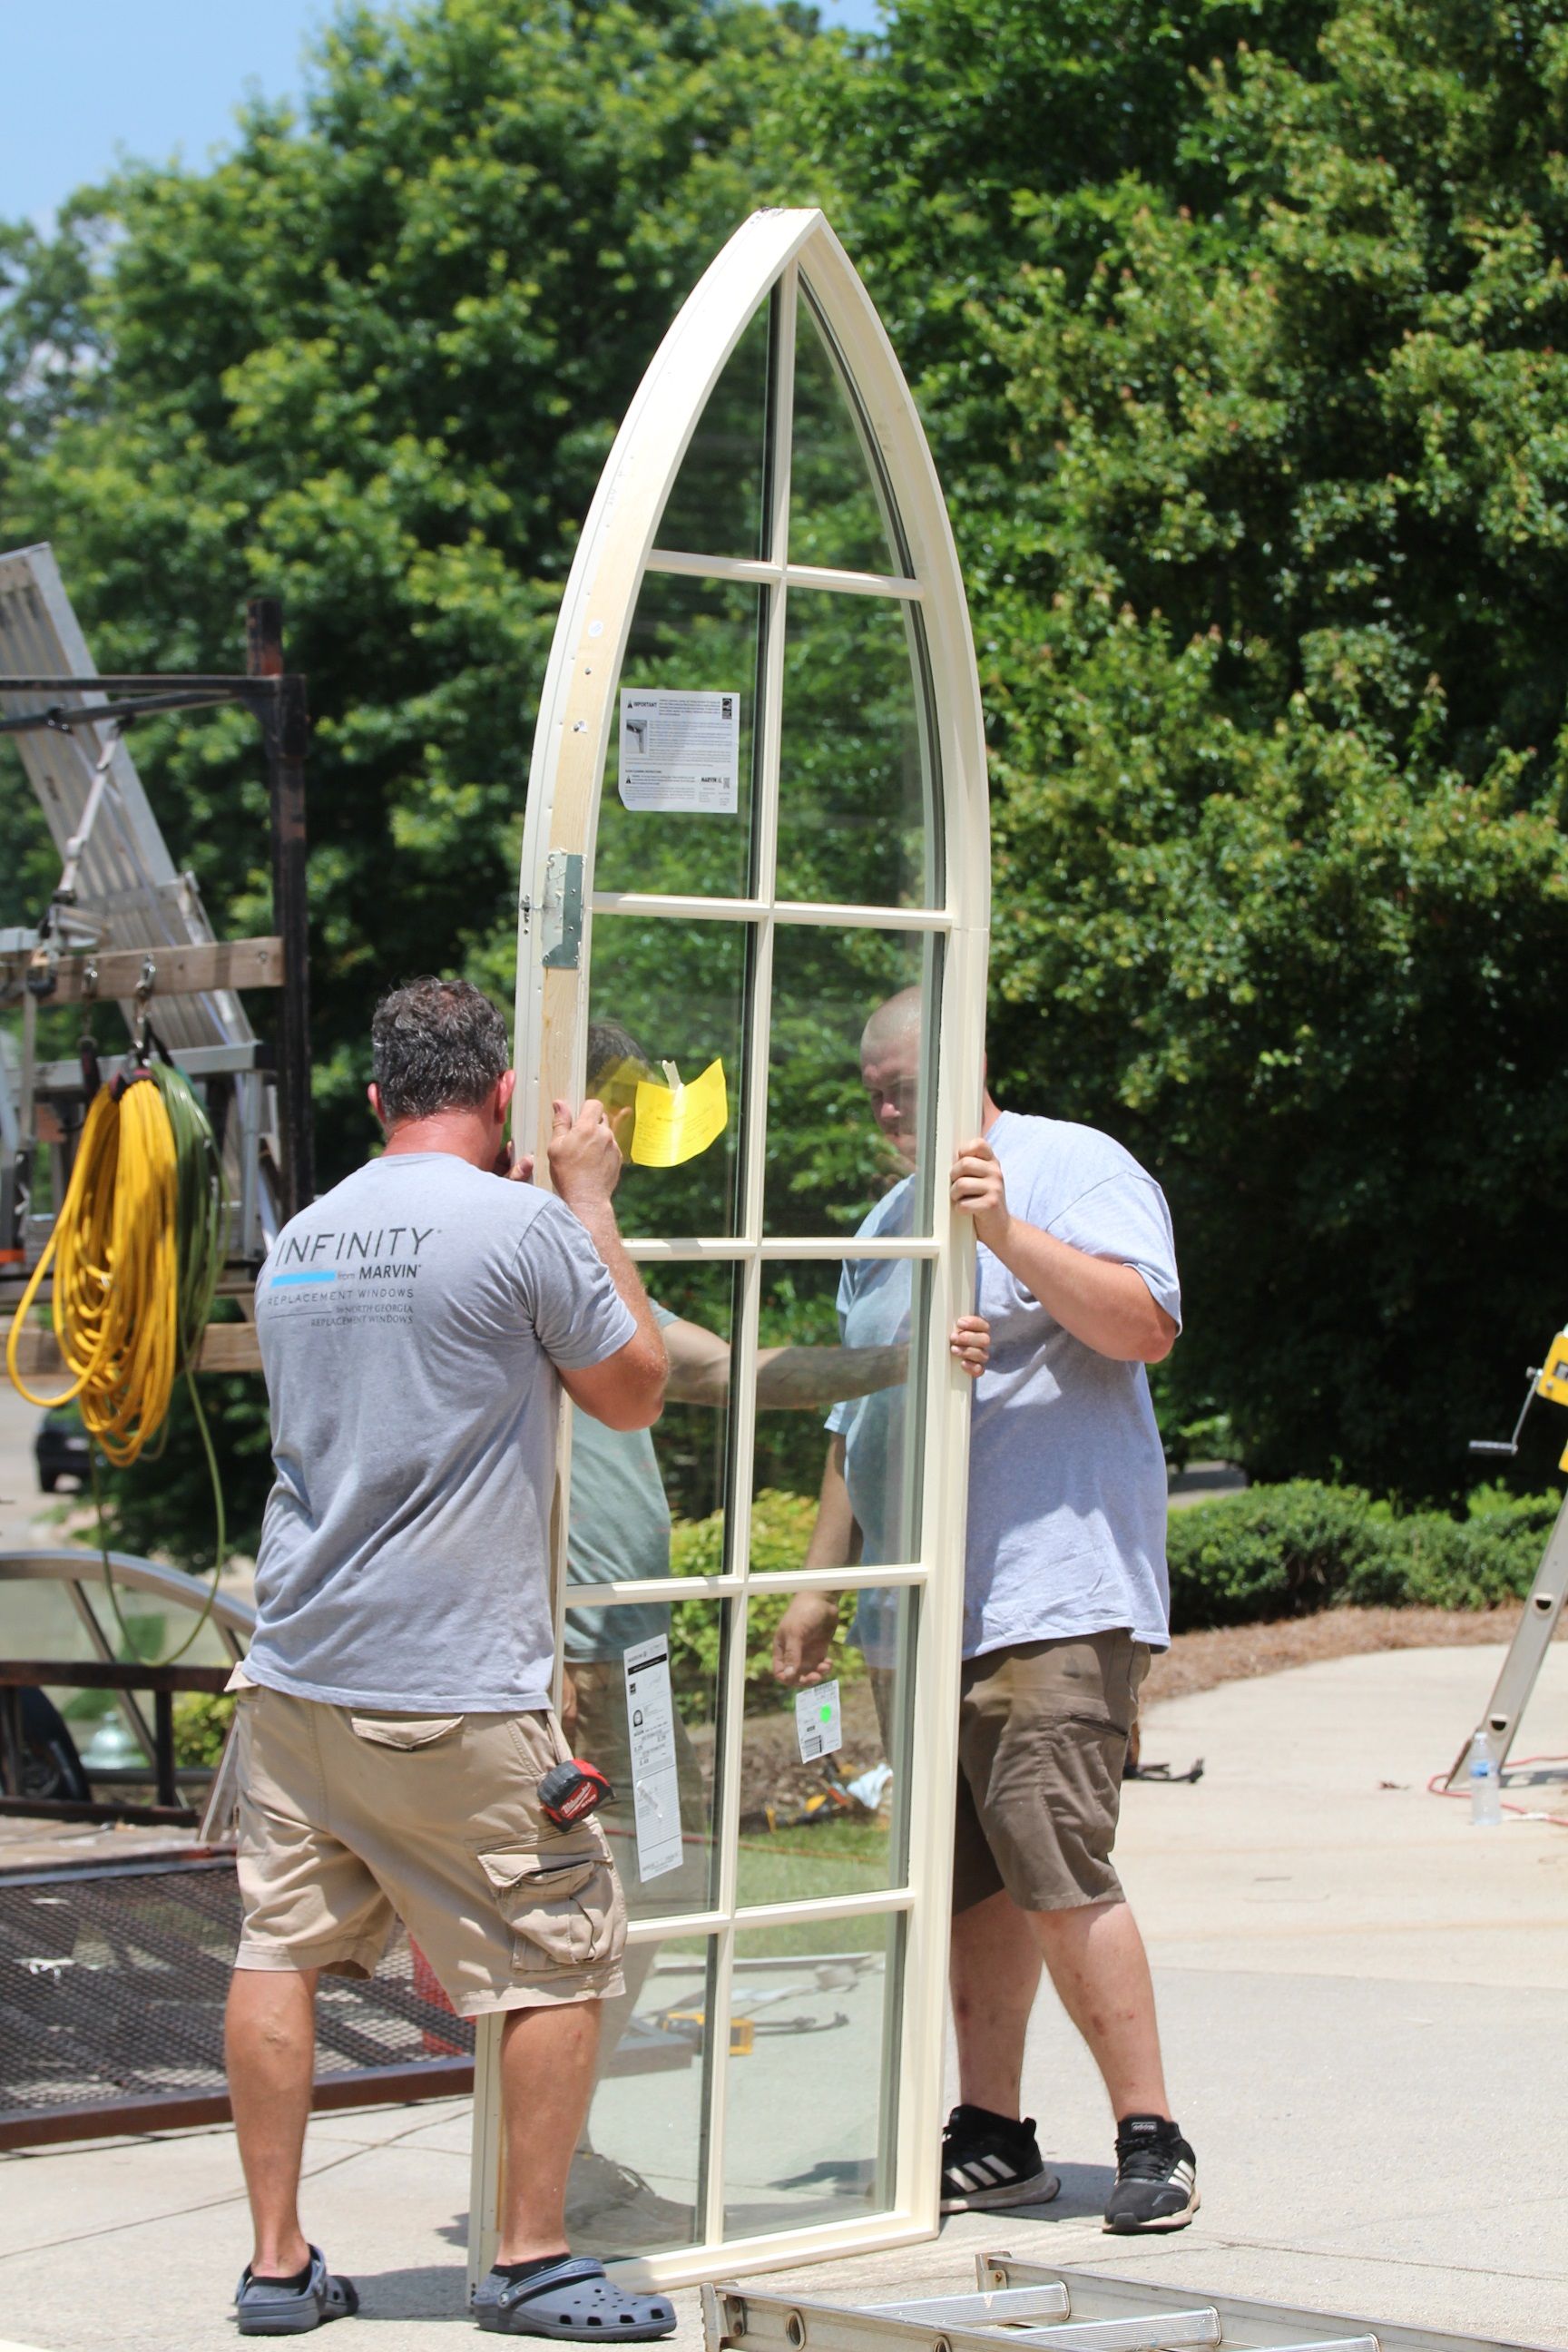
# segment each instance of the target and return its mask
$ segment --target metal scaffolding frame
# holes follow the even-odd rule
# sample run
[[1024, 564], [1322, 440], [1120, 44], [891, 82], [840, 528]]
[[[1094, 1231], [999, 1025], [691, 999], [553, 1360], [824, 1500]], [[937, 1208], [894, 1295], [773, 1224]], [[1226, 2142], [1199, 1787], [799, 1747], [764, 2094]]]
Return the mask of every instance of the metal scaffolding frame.
[[[0, 1002], [21, 1003], [22, 1052], [0, 1061], [0, 1154], [5, 1171], [0, 1287], [37, 1258], [52, 1220], [29, 1214], [37, 1144], [36, 1103], [81, 1097], [89, 1082], [73, 1063], [37, 1063], [32, 1043], [40, 1009], [113, 996], [130, 1026], [153, 1011], [157, 1044], [198, 1083], [232, 1086], [234, 1117], [226, 1121], [225, 1152], [238, 1208], [234, 1255], [254, 1262], [282, 1223], [312, 1196], [305, 829], [306, 689], [304, 677], [285, 669], [279, 600], [258, 596], [247, 604], [247, 665], [244, 673], [99, 673], [47, 544], [0, 553], [0, 734], [13, 738], [62, 861], [61, 877], [37, 931], [0, 934]], [[260, 727], [268, 776], [272, 886], [278, 941], [218, 942], [192, 875], [176, 867], [124, 740], [125, 729], [144, 715], [242, 707]], [[258, 1040], [235, 991], [240, 985], [278, 987], [281, 1008], [275, 1055]]]

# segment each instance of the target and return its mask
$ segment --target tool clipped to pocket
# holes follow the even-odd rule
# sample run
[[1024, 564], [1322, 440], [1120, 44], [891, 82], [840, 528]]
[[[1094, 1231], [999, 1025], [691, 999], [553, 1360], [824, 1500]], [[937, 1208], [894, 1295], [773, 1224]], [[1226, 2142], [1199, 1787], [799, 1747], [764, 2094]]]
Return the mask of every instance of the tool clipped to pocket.
[[616, 1791], [606, 1776], [595, 1765], [584, 1759], [570, 1759], [555, 1764], [539, 1782], [539, 1797], [543, 1814], [559, 1828], [571, 1827], [613, 1799]]

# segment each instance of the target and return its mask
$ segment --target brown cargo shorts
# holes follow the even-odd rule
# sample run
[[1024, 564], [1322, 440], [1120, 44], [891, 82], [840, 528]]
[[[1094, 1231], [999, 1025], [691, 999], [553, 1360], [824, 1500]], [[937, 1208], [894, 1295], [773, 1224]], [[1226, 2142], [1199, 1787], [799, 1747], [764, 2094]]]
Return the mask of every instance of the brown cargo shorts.
[[238, 1872], [244, 1919], [237, 1968], [366, 1978], [374, 1973], [398, 1918], [408, 1928], [460, 2017], [619, 1994], [626, 1915], [603, 1831], [594, 1819], [560, 1832], [542, 1816], [537, 1795], [541, 1776], [569, 1753], [553, 1716], [542, 1712], [424, 1716], [333, 1706], [251, 1685], [239, 1695], [240, 1826]]
[[1110, 1858], [1118, 1822], [1121, 1780], [1150, 1649], [1126, 1631], [1109, 1631], [1077, 1639], [1034, 1642], [998, 1649], [964, 1662], [962, 1679], [952, 1906], [959, 1913], [1004, 1890], [1025, 1911], [1052, 1911], [1125, 1899]]

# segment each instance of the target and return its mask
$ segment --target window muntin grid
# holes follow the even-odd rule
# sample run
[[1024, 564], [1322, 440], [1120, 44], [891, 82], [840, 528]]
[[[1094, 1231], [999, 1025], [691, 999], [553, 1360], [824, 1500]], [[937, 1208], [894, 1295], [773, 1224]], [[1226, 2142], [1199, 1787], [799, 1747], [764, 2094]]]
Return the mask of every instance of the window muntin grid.
[[[655, 546], [657, 510], [649, 507], [637, 564], [612, 563], [616, 513], [639, 495], [629, 461], [660, 407], [674, 412], [679, 369], [676, 330], [639, 393], [595, 503], [552, 658], [534, 764], [544, 795], [531, 814], [537, 875], [544, 844], [584, 843], [586, 898], [581, 978], [542, 973], [526, 930], [520, 967], [520, 1064], [550, 1074], [542, 1093], [574, 1091], [563, 1055], [570, 1036], [580, 1078], [585, 986], [595, 924], [613, 916], [704, 930], [716, 921], [747, 929], [746, 1056], [739, 1087], [736, 1212], [731, 1231], [632, 1233], [630, 1249], [656, 1282], [684, 1263], [734, 1270], [739, 1300], [728, 1436], [732, 1471], [752, 1459], [759, 1303], [765, 1270], [786, 1259], [904, 1257], [940, 1269], [948, 1308], [964, 1284], [942, 1211], [913, 1237], [881, 1243], [841, 1232], [769, 1233], [763, 1221], [767, 1161], [765, 1112], [775, 961], [789, 961], [797, 928], [905, 934], [943, 964], [927, 1016], [944, 1050], [926, 1126], [952, 1141], [958, 1097], [979, 1090], [978, 1057], [957, 1018], [963, 1005], [974, 1021], [984, 987], [984, 795], [977, 689], [955, 561], [933, 476], [890, 353], [841, 251], [817, 215], [758, 215], [721, 257], [687, 310], [716, 315], [741, 278], [741, 247], [778, 251], [766, 289], [754, 284], [724, 343], [732, 351], [765, 298], [773, 387], [765, 508], [755, 554], [711, 555], [688, 546]], [[928, 1791], [941, 1784], [951, 1729], [934, 1682], [957, 1657], [957, 1622], [949, 1580], [933, 1597], [930, 1563], [939, 1517], [952, 1534], [953, 1465], [961, 1479], [966, 1422], [952, 1419], [952, 1377], [932, 1328], [922, 1352], [943, 1439], [922, 1468], [928, 1507], [923, 1558], [824, 1579], [838, 1589], [904, 1590], [925, 1631], [914, 1696], [925, 1765], [910, 1841], [921, 1862], [905, 1886], [739, 1910], [736, 1863], [744, 1643], [732, 1641], [726, 1663], [724, 1777], [718, 1836], [719, 1878], [712, 1912], [679, 1919], [681, 1932], [713, 1936], [705, 2230], [728, 2260], [780, 2259], [778, 2235], [724, 2242], [725, 2127], [731, 2000], [739, 1935], [775, 1921], [801, 1932], [808, 1924], [900, 1916], [899, 1978], [889, 1978], [883, 2080], [904, 2071], [905, 2099], [884, 2115], [885, 2178], [899, 2211], [788, 2231], [790, 2245], [879, 2242], [912, 2234], [929, 2200], [924, 2141], [934, 2127], [924, 2056], [940, 2040], [941, 1959], [920, 1904], [945, 1902], [946, 1846]], [[760, 590], [748, 871], [741, 889], [684, 887], [596, 887], [589, 829], [605, 770], [605, 707], [640, 584], [654, 575]], [[918, 724], [929, 742], [929, 905], [812, 902], [782, 888], [777, 854], [780, 759], [790, 712], [781, 692], [791, 594], [880, 600], [908, 631]], [[899, 570], [883, 575], [792, 558], [789, 396], [804, 300], [842, 382]], [[606, 1609], [645, 1598], [729, 1600], [735, 1607], [810, 1580], [758, 1575], [750, 1569], [749, 1482], [739, 1476], [730, 1501], [724, 1575], [565, 1593]], [[888, 487], [895, 474], [915, 503], [910, 530]], [[634, 1944], [662, 1932], [653, 1914], [635, 1923]], [[673, 2280], [689, 2273], [669, 2260], [647, 2273]], [[667, 436], [668, 478], [677, 479], [677, 443]], [[707, 359], [695, 380], [714, 380]]]

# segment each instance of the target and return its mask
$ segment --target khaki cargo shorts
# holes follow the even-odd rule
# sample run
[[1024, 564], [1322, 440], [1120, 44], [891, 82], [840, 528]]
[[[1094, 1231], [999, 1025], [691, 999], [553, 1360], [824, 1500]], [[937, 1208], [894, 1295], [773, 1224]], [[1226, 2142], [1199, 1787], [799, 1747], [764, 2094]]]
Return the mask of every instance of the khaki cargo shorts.
[[542, 1712], [432, 1717], [356, 1710], [308, 1701], [253, 1684], [239, 1694], [240, 1825], [238, 1874], [244, 1916], [237, 1968], [372, 1976], [400, 1917], [461, 2016], [612, 1996], [622, 1991], [625, 1906], [604, 1833], [594, 1819], [560, 1832], [543, 1818], [537, 1797], [540, 1777], [569, 1753], [553, 1717]]
[[1041, 1641], [1001, 1648], [964, 1663], [961, 1689], [953, 1910], [961, 1912], [1004, 1890], [1026, 1911], [1055, 1911], [1125, 1899], [1110, 1857], [1118, 1822], [1121, 1780], [1150, 1649], [1124, 1631], [1110, 1631], [1074, 1640]]

